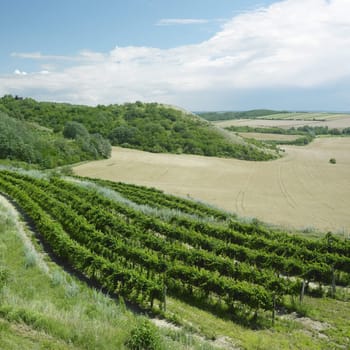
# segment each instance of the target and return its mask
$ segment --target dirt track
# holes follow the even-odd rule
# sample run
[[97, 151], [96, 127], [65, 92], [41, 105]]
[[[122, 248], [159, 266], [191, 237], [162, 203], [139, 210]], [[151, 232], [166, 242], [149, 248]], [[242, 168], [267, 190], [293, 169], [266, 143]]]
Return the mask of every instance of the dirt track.
[[[111, 159], [82, 164], [74, 169], [79, 175], [103, 178], [156, 187], [170, 193], [197, 198], [235, 212], [241, 216], [256, 217], [264, 221], [292, 228], [315, 228], [324, 231], [350, 232], [350, 138], [319, 138], [306, 147], [290, 146], [286, 147], [286, 156], [276, 161], [262, 162], [254, 162], [186, 155], [155, 154], [128, 149], [114, 148]], [[333, 165], [328, 162], [333, 157], [338, 162]]]

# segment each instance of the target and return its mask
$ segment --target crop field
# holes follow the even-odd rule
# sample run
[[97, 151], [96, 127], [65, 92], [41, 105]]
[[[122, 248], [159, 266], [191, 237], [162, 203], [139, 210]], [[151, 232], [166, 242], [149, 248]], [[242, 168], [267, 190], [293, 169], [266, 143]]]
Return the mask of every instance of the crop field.
[[[233, 212], [245, 217], [255, 217], [266, 222], [290, 228], [310, 230], [314, 228], [325, 232], [329, 231], [347, 234], [350, 230], [350, 218], [349, 214], [350, 200], [350, 138], [319, 138], [305, 147], [291, 146], [285, 147], [285, 156], [278, 160], [266, 162], [254, 162], [184, 155], [156, 154], [114, 147], [111, 159], [86, 163], [73, 168], [76, 174], [155, 187], [176, 195], [198, 199]], [[336, 164], [329, 164], [329, 158], [336, 158]]]
[[327, 121], [332, 120], [345, 119], [350, 118], [350, 114], [332, 113], [321, 113], [305, 112], [307, 113], [299, 112], [292, 112], [290, 113], [284, 113], [268, 115], [257, 117], [259, 119], [274, 119], [295, 120], [299, 120], [322, 121]]
[[247, 132], [239, 132], [238, 134], [243, 137], [246, 138], [252, 138], [261, 141], [294, 141], [300, 136], [296, 135], [291, 135], [263, 133]]
[[315, 127], [318, 126], [328, 126], [328, 128], [332, 129], [336, 128], [341, 130], [350, 126], [350, 114], [329, 114], [317, 113], [319, 114], [311, 113], [286, 113], [284, 114], [279, 114], [261, 117], [254, 119], [242, 119], [228, 120], [215, 122], [215, 125], [222, 127], [237, 126], [264, 127], [278, 127], [282, 128], [301, 127], [306, 125]]

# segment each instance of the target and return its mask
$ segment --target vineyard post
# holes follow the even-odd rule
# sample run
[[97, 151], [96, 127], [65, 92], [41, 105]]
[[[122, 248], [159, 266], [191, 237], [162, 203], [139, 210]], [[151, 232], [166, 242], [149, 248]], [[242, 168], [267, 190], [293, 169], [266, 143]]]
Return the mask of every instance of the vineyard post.
[[336, 289], [335, 278], [335, 270], [333, 265], [332, 268], [332, 287], [331, 294], [333, 299], [335, 296]]
[[304, 297], [305, 289], [305, 279], [303, 279], [301, 291], [300, 296], [300, 303], [302, 303]]
[[150, 305], [151, 309], [153, 309], [154, 303], [154, 296], [152, 292], [150, 299]]
[[167, 292], [167, 288], [166, 284], [164, 284], [163, 291], [163, 311], [166, 312], [166, 300]]
[[273, 302], [272, 317], [272, 325], [274, 328], [275, 322], [275, 317], [276, 301], [276, 296], [274, 292], [273, 297]]

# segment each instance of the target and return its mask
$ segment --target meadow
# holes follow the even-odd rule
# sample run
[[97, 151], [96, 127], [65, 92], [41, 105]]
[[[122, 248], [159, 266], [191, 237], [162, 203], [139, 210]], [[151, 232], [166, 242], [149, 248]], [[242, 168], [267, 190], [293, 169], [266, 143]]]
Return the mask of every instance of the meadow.
[[[348, 212], [350, 201], [350, 189], [348, 180], [350, 175], [350, 138], [318, 138], [308, 146], [284, 146], [285, 154], [281, 159], [265, 162], [254, 162], [187, 155], [156, 154], [121, 148], [113, 148], [111, 159], [85, 163], [75, 167], [74, 172], [79, 175], [137, 184], [158, 188], [173, 194], [198, 199], [235, 213], [246, 218], [256, 218], [265, 222], [293, 229], [299, 229], [309, 232], [316, 230], [325, 232], [330, 231], [346, 236], [350, 230], [350, 219]], [[334, 158], [337, 164], [330, 164], [330, 158]]]

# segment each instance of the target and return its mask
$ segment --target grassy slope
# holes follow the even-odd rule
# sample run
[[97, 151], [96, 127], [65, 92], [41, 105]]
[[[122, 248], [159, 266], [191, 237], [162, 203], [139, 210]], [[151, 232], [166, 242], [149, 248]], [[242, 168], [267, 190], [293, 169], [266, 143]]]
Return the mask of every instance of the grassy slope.
[[350, 307], [349, 302], [344, 302], [327, 298], [319, 299], [307, 297], [304, 301], [304, 309], [306, 309], [308, 317], [299, 317], [294, 319], [292, 315], [281, 315], [278, 317], [274, 328], [267, 326], [259, 330], [252, 330], [226, 320], [217, 317], [205, 311], [173, 299], [169, 300], [168, 305], [168, 309], [176, 314], [186, 322], [199, 330], [208, 338], [219, 339], [225, 336], [232, 338], [237, 347], [245, 349], [256, 349], [267, 350], [276, 349], [280, 350], [295, 349], [311, 350], [328, 349], [348, 349], [350, 345], [350, 328], [348, 320], [348, 316], [350, 312]]

